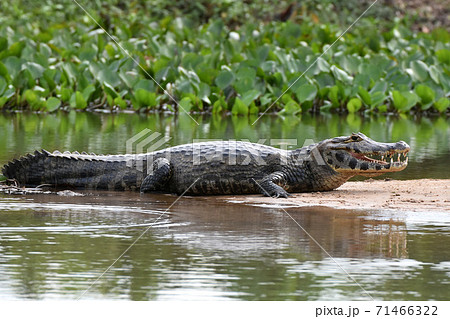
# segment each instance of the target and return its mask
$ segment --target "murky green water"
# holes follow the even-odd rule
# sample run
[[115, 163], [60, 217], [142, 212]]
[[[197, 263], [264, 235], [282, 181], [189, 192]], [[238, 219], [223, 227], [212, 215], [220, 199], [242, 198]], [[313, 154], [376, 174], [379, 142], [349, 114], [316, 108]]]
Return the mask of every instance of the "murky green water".
[[[170, 195], [100, 192], [87, 192], [85, 197], [64, 197], [53, 195], [18, 196], [0, 195], [0, 299], [76, 299], [151, 225], [150, 229], [82, 297], [86, 299], [180, 300], [210, 300], [233, 299], [258, 300], [315, 300], [370, 299], [364, 290], [376, 299], [393, 300], [448, 300], [450, 296], [450, 211], [436, 212], [361, 211], [308, 208], [286, 208], [290, 215], [302, 226], [304, 231], [279, 207], [257, 207], [228, 202], [221, 197], [185, 197], [176, 202], [177, 197]], [[111, 115], [79, 113], [49, 115], [0, 115], [0, 166], [12, 158], [40, 148], [85, 151], [99, 153], [125, 153], [127, 139], [146, 128], [159, 132], [170, 138], [169, 145], [189, 143], [194, 139], [247, 139], [254, 142], [273, 139], [297, 139], [300, 147], [307, 139], [317, 141], [329, 137], [360, 131], [378, 141], [404, 140], [411, 145], [410, 165], [405, 171], [388, 177], [405, 179], [424, 178], [450, 178], [448, 163], [450, 152], [450, 121], [444, 117], [409, 119], [396, 118], [322, 117], [283, 118], [266, 116], [253, 127], [249, 125], [253, 119], [238, 118], [228, 119], [203, 116], [195, 117], [201, 123], [198, 127], [186, 116], [170, 117], [129, 114]], [[309, 233], [329, 254], [325, 253], [305, 232]]]

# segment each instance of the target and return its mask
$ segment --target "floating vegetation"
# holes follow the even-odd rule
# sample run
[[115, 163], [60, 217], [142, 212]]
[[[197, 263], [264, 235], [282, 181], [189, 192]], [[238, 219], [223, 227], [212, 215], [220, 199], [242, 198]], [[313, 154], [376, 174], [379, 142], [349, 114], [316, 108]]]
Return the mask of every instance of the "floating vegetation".
[[227, 112], [237, 115], [255, 114], [267, 111], [294, 114], [305, 112], [387, 112], [408, 113], [413, 112], [444, 113], [450, 111], [450, 34], [444, 29], [436, 29], [429, 33], [413, 33], [401, 19], [393, 23], [393, 27], [384, 31], [376, 18], [363, 18], [339, 40], [340, 33], [347, 28], [331, 23], [321, 23], [319, 16], [304, 10], [303, 15], [291, 21], [245, 19], [238, 25], [230, 18], [231, 8], [225, 20], [217, 12], [204, 21], [197, 21], [195, 16], [184, 15], [159, 17], [142, 11], [134, 2], [123, 8], [105, 5], [100, 12], [92, 8], [88, 8], [101, 27], [70, 1], [60, 5], [46, 0], [44, 5], [28, 8], [13, 5], [0, 19], [0, 110], [26, 110], [49, 112], [72, 109], [81, 110], [103, 109], [145, 111], [176, 111], [181, 108], [189, 112]]

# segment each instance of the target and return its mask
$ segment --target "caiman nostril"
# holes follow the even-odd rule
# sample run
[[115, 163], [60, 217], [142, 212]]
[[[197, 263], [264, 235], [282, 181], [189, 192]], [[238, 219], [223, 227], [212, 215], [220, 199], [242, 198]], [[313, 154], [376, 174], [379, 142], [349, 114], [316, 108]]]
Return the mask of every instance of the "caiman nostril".
[[409, 150], [410, 147], [407, 143], [403, 141], [400, 141], [396, 143], [399, 144], [403, 147], [406, 148], [408, 148]]

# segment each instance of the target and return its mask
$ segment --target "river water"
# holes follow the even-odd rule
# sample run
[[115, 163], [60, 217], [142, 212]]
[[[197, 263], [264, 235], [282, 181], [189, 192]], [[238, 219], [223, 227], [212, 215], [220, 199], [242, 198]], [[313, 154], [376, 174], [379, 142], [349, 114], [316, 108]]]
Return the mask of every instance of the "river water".
[[[278, 207], [253, 206], [228, 200], [224, 197], [179, 197], [168, 194], [141, 194], [129, 192], [104, 192], [84, 191], [82, 197], [69, 197], [53, 195], [37, 195], [17, 196], [0, 194], [0, 299], [79, 299], [174, 300], [332, 300], [448, 300], [450, 296], [450, 210], [418, 212], [383, 210], [357, 210], [310, 207], [285, 208], [288, 214]], [[448, 160], [450, 156], [450, 121], [444, 117], [415, 119], [394, 117], [367, 118], [355, 116], [309, 116], [284, 118], [265, 116], [254, 126], [250, 125], [254, 119], [195, 116], [200, 125], [196, 125], [187, 115], [176, 116], [125, 114], [103, 114], [70, 112], [47, 115], [31, 114], [0, 115], [0, 166], [13, 158], [41, 148], [102, 153], [127, 153], [126, 141], [145, 129], [160, 133], [157, 140], [167, 137], [166, 145], [176, 145], [204, 139], [243, 139], [271, 144], [282, 142], [299, 146], [330, 137], [361, 131], [377, 141], [406, 141], [411, 147], [409, 167], [404, 171], [387, 177], [399, 179], [438, 178], [450, 179]], [[135, 142], [133, 151], [148, 147], [147, 143], [138, 147]]]

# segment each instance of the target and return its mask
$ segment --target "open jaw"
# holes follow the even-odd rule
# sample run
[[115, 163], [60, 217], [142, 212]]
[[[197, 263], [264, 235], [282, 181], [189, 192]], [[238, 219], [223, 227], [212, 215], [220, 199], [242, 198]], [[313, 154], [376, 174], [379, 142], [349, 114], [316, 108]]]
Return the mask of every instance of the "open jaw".
[[[388, 172], [400, 171], [407, 167], [408, 161], [408, 157], [407, 155], [409, 150], [403, 150], [401, 151], [388, 151], [382, 152], [360, 153], [348, 152], [352, 157], [357, 160], [357, 164], [354, 169], [357, 169], [361, 171], [367, 171], [368, 173], [371, 171]], [[349, 163], [352, 164], [352, 159]]]

